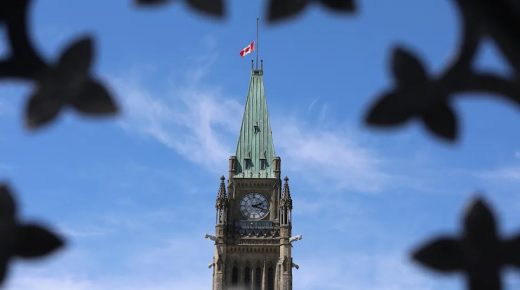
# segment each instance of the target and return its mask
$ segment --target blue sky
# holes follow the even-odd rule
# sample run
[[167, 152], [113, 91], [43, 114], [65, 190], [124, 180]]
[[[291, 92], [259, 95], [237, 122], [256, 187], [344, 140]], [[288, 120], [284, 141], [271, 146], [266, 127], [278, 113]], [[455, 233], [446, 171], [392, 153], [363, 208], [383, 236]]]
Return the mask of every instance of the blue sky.
[[[235, 150], [250, 72], [250, 58], [241, 59], [237, 53], [255, 37], [255, 18], [264, 15], [264, 1], [228, 1], [227, 18], [221, 21], [200, 16], [178, 0], [160, 9], [137, 9], [130, 1], [36, 1], [32, 11], [32, 31], [39, 48], [52, 60], [71, 39], [88, 34], [96, 35], [96, 73], [113, 92], [123, 112], [115, 119], [88, 119], [68, 110], [50, 127], [31, 133], [22, 127], [24, 100], [33, 88], [23, 83], [4, 82], [0, 87], [0, 176], [12, 185], [22, 206], [21, 219], [42, 221], [68, 237], [67, 249], [41, 262], [16, 261], [5, 289], [130, 290], [202, 290], [211, 288], [211, 270], [206, 268], [213, 255], [213, 244], [202, 237], [214, 229], [214, 203], [220, 176], [227, 172], [227, 159]], [[462, 289], [463, 280], [459, 274], [443, 277], [426, 271], [410, 262], [408, 252], [429, 238], [442, 234], [458, 234], [460, 217], [469, 199], [479, 191], [497, 210], [503, 235], [518, 233], [520, 216], [520, 136], [516, 133], [520, 119], [516, 108], [485, 97], [470, 95], [455, 102], [462, 128], [459, 143], [448, 144], [426, 135], [420, 124], [412, 123], [396, 130], [383, 131], [365, 127], [361, 119], [374, 98], [393, 83], [387, 64], [392, 47], [400, 43], [422, 56], [432, 74], [440, 71], [454, 53], [458, 35], [457, 19], [451, 1], [423, 0], [400, 0], [392, 1], [359, 1], [360, 13], [349, 18], [330, 13], [315, 4], [296, 19], [275, 25], [261, 24], [260, 52], [264, 62], [264, 78], [276, 151], [282, 159], [283, 175], [289, 175], [294, 202], [293, 233], [305, 236], [293, 247], [294, 261], [302, 267], [294, 272], [294, 290], [376, 289]], [[475, 67], [505, 74], [508, 70], [491, 43], [484, 43]], [[507, 273], [507, 290], [519, 285], [518, 276]]]

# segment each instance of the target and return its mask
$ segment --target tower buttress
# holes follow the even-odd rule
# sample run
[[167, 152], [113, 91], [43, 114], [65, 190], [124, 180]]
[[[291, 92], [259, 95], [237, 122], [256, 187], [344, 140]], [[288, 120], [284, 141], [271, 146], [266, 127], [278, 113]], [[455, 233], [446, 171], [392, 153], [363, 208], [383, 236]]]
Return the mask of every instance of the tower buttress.
[[289, 181], [288, 177], [285, 177], [280, 204], [280, 258], [278, 262], [279, 279], [280, 283], [277, 289], [282, 290], [292, 290], [292, 255], [291, 250], [292, 246], [290, 241], [292, 228], [291, 214], [292, 212], [292, 199], [290, 194]]
[[226, 247], [225, 234], [228, 212], [228, 204], [229, 200], [226, 192], [225, 181], [225, 177], [221, 175], [219, 189], [217, 194], [216, 205], [216, 219], [215, 234], [216, 232], [215, 241], [215, 251], [213, 261], [213, 290], [224, 290], [224, 271]]

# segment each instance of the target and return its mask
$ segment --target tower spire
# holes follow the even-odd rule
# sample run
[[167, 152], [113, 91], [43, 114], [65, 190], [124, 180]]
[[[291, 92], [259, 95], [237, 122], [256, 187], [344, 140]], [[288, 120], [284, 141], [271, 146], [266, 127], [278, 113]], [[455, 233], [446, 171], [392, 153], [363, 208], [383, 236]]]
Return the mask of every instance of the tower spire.
[[256, 27], [256, 70], [258, 70], [259, 54], [259, 19], [257, 16]]
[[274, 148], [271, 129], [263, 83], [263, 70], [253, 70], [251, 74], [248, 93], [239, 136], [236, 153], [236, 165], [233, 178], [275, 178], [276, 164], [275, 158], [276, 156]]

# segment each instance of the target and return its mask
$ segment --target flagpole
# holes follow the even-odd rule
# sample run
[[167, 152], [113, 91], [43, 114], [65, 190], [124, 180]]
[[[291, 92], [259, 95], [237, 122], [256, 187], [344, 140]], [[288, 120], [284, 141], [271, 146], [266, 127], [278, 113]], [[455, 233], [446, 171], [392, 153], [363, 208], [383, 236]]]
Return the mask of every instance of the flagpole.
[[259, 19], [257, 16], [256, 35], [256, 39], [257, 37], [256, 42], [256, 70], [258, 70], [258, 63], [259, 47], [258, 39], [259, 37]]

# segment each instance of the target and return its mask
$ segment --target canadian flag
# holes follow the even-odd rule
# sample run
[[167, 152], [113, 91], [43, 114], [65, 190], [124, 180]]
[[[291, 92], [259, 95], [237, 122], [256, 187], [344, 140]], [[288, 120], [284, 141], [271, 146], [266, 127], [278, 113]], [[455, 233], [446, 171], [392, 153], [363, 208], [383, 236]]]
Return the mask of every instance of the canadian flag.
[[255, 44], [253, 40], [250, 44], [240, 51], [240, 56], [243, 57], [248, 54], [254, 51], [254, 48]]

